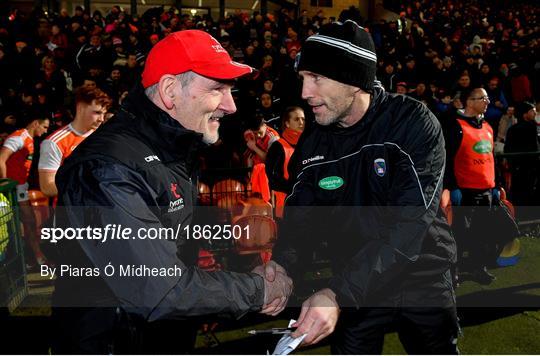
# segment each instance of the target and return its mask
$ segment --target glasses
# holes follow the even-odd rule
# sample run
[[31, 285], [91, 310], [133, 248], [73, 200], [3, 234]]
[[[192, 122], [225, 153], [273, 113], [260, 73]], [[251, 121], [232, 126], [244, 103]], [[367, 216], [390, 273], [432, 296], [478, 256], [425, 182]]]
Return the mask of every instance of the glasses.
[[487, 96], [481, 96], [483, 97], [470, 98], [470, 100], [476, 100], [489, 101], [489, 97]]

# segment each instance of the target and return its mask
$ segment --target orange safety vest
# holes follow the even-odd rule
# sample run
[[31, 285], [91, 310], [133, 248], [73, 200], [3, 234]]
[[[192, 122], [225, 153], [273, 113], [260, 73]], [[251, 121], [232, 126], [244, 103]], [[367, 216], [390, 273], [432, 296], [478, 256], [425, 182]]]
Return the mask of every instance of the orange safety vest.
[[8, 138], [11, 137], [20, 136], [23, 140], [23, 148], [12, 154], [6, 162], [7, 177], [16, 181], [20, 184], [25, 184], [28, 178], [32, 163], [34, 148], [34, 141], [26, 129], [21, 129], [12, 133]]
[[[292, 155], [294, 151], [294, 147], [287, 142], [284, 138], [280, 138], [278, 141], [282, 146], [284, 150], [285, 157], [283, 165], [284, 178], [288, 180], [289, 179], [288, 164]], [[275, 216], [280, 218], [284, 217], [283, 216], [285, 201], [287, 195], [286, 193], [277, 191], [273, 191], [275, 198]]]
[[463, 135], [462, 141], [455, 158], [454, 162], [454, 171], [457, 183], [459, 188], [476, 189], [489, 189], [495, 187], [495, 166], [493, 152], [493, 131], [490, 125], [484, 121], [480, 129], [474, 127], [463, 119], [456, 119], [461, 127]]

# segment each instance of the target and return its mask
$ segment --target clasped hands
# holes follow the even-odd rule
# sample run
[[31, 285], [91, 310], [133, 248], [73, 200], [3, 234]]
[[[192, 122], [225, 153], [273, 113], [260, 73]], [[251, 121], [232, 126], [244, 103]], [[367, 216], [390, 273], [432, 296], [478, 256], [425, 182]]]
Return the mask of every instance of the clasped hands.
[[[302, 345], [306, 346], [316, 344], [334, 331], [339, 316], [340, 310], [335, 293], [330, 289], [326, 288], [316, 292], [303, 302], [300, 314], [297, 320], [292, 326], [297, 328], [291, 336], [296, 338], [306, 334], [304, 339]], [[262, 276], [265, 282], [265, 300], [261, 313], [274, 316], [278, 314], [285, 308], [293, 286], [292, 281], [287, 275], [285, 269], [273, 261], [271, 261], [263, 266], [257, 266], [252, 272], [256, 273]]]
[[293, 286], [293, 281], [288, 277], [284, 268], [273, 261], [271, 261], [267, 264], [258, 266], [252, 270], [252, 272], [260, 275], [264, 280], [264, 304], [261, 313], [273, 316], [275, 316], [283, 310], [287, 304], [288, 299], [292, 292]]

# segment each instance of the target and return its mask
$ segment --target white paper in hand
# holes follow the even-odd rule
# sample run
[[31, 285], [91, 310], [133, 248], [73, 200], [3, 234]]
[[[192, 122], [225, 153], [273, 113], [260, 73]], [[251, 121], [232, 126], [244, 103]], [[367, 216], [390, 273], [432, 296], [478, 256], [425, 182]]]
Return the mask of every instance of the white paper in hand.
[[[278, 342], [272, 354], [275, 355], [287, 355], [297, 348], [306, 336], [308, 334], [305, 334], [297, 338], [293, 338], [290, 334], [284, 334]], [[289, 327], [297, 321], [292, 319], [287, 326]]]

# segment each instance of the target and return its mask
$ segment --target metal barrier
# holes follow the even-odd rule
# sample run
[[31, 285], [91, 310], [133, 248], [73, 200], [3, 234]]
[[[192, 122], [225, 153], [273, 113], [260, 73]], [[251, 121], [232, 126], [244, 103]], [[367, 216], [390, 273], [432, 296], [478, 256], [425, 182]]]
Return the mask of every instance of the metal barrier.
[[249, 175], [250, 177], [251, 168], [238, 168], [236, 169], [212, 169], [201, 172], [199, 188], [199, 201], [204, 205], [219, 206], [225, 208], [231, 208], [239, 199], [248, 197], [251, 191]]
[[1, 179], [0, 182], [0, 307], [7, 307], [10, 311], [16, 308], [28, 294], [28, 288], [23, 246], [21, 236], [18, 204], [16, 198], [16, 188], [17, 182], [9, 179]]
[[527, 157], [540, 156], [540, 151], [535, 151], [537, 152], [525, 152], [505, 153], [499, 153], [494, 156], [497, 158], [518, 158]]

